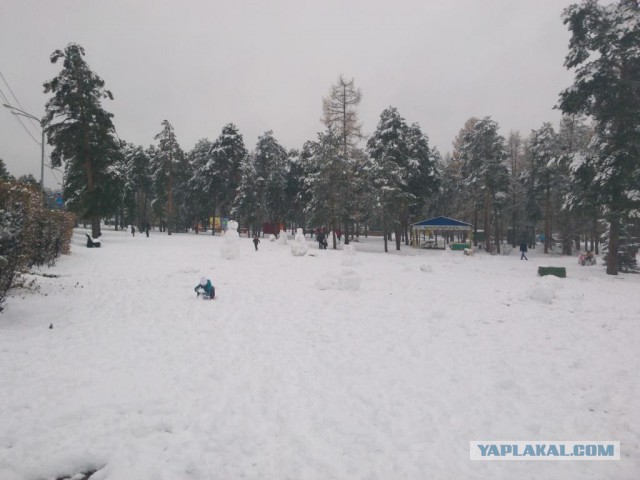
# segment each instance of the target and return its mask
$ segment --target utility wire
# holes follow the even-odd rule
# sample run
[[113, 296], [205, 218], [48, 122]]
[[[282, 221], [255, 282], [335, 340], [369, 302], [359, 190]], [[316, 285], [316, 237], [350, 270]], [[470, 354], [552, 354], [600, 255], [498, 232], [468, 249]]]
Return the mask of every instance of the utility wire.
[[[21, 119], [19, 115], [15, 114], [12, 111], [12, 116], [16, 118], [17, 120], [27, 133], [36, 143], [36, 144], [40, 145], [41, 142], [36, 139]], [[9, 101], [4, 93], [0, 87], [0, 94], [6, 103], [7, 105], [11, 106], [11, 102]]]
[[[6, 85], [10, 92], [13, 97], [22, 110], [25, 110], [21, 103], [11, 88], [9, 84], [4, 76], [0, 70], [0, 76]], [[25, 117], [32, 123], [32, 125], [39, 127], [37, 128], [41, 128], [41, 125], [34, 123], [33, 119], [29, 117]]]

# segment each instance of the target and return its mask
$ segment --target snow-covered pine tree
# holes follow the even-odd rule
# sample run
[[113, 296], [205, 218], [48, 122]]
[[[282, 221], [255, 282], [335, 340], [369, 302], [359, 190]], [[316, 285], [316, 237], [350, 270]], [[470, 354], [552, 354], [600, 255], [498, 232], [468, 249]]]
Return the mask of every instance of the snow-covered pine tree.
[[242, 135], [232, 122], [223, 127], [221, 134], [213, 143], [209, 162], [202, 173], [212, 182], [210, 190], [215, 194], [214, 202], [221, 216], [228, 216], [237, 193], [237, 189], [240, 182], [240, 164], [248, 153]]
[[[330, 130], [318, 134], [318, 139], [314, 142], [307, 142], [303, 150], [302, 156], [309, 158], [309, 165], [306, 170], [305, 190], [308, 201], [305, 211], [309, 217], [311, 223], [316, 226], [327, 225], [331, 231], [335, 231], [339, 226], [339, 221], [347, 214], [344, 210], [346, 206], [342, 196], [350, 187], [348, 177], [345, 173], [347, 169], [346, 159], [342, 156], [343, 146], [341, 139]], [[335, 238], [332, 238], [332, 248], [336, 248]]]
[[391, 232], [395, 232], [396, 238], [396, 250], [400, 250], [401, 226], [403, 221], [408, 215], [409, 206], [416, 201], [416, 196], [410, 189], [412, 149], [408, 124], [395, 107], [388, 107], [381, 114], [378, 126], [367, 142], [367, 151], [372, 160], [371, 178], [374, 188], [377, 193], [377, 203], [385, 237], [385, 252], [388, 252], [387, 237]]
[[489, 117], [473, 122], [460, 132], [456, 148], [456, 155], [461, 162], [461, 170], [464, 187], [473, 194], [472, 201], [482, 209], [485, 240], [485, 245], [488, 252], [494, 252], [494, 245], [498, 254], [500, 251], [500, 243], [495, 233], [492, 241], [491, 226], [497, 227], [497, 223], [499, 219], [498, 200], [506, 194], [508, 186], [508, 172], [505, 164], [506, 156], [505, 140], [498, 132], [498, 124]]
[[284, 222], [287, 209], [286, 200], [287, 172], [287, 152], [274, 137], [272, 131], [268, 131], [258, 138], [254, 153], [254, 163], [256, 171], [256, 192], [261, 211], [265, 217], [258, 220], [261, 222], [268, 221], [274, 225]]
[[[207, 139], [200, 139], [187, 156], [193, 172], [192, 176], [188, 182], [189, 202], [191, 206], [191, 212], [194, 218], [195, 223], [196, 233], [199, 233], [201, 223], [206, 231], [206, 226], [209, 222], [209, 218], [215, 215], [214, 189], [216, 185], [215, 178], [209, 176], [209, 165], [213, 165], [212, 155], [213, 143]], [[215, 234], [214, 228], [212, 224], [212, 233]]]
[[246, 154], [240, 165], [240, 182], [236, 192], [236, 196], [230, 213], [233, 217], [238, 219], [239, 223], [247, 226], [247, 234], [250, 235], [250, 229], [256, 235], [261, 229], [259, 222], [260, 216], [260, 206], [258, 200], [256, 186], [256, 180], [257, 176], [252, 155]]
[[174, 192], [177, 175], [179, 175], [180, 166], [184, 155], [178, 143], [173, 127], [168, 120], [163, 120], [162, 125], [162, 131], [155, 135], [154, 139], [158, 141], [158, 145], [154, 150], [155, 155], [152, 159], [152, 172], [156, 196], [155, 208], [159, 218], [165, 219], [168, 236], [175, 230], [176, 213], [175, 209]]
[[126, 162], [127, 168], [126, 175], [128, 179], [132, 184], [134, 208], [136, 215], [138, 228], [142, 231], [146, 225], [150, 220], [150, 213], [148, 209], [151, 199], [152, 187], [150, 163], [150, 159], [148, 154], [142, 146], [127, 143], [123, 149], [123, 154], [126, 158]]
[[428, 138], [416, 122], [408, 127], [407, 140], [409, 149], [408, 170], [408, 188], [416, 200], [410, 203], [402, 226], [404, 230], [406, 244], [409, 245], [409, 234], [408, 229], [410, 224], [421, 219], [426, 205], [431, 200], [437, 195], [440, 182], [438, 166], [439, 152], [429, 147]]
[[557, 135], [551, 123], [546, 122], [537, 130], [533, 130], [530, 135], [528, 152], [531, 169], [532, 190], [540, 207], [544, 223], [544, 253], [549, 253], [552, 243], [554, 200], [559, 182], [559, 174], [557, 166], [557, 161], [560, 154]]
[[637, 122], [640, 117], [640, 13], [639, 0], [622, 0], [606, 5], [601, 5], [596, 1], [591, 0], [569, 6], [563, 13], [563, 21], [571, 33], [569, 51], [565, 60], [565, 66], [575, 71], [574, 84], [560, 94], [559, 108], [566, 114], [584, 114], [593, 118], [595, 134], [592, 143], [594, 149], [593, 164], [596, 173], [590, 187], [600, 204], [609, 223], [609, 253], [606, 274], [617, 275], [618, 271], [617, 260], [621, 227], [627, 217], [635, 213], [640, 207], [640, 129]]
[[587, 178], [592, 179], [594, 171], [586, 166], [583, 161], [589, 154], [589, 143], [592, 136], [592, 130], [586, 123], [584, 117], [564, 115], [561, 120], [558, 135], [559, 156], [557, 164], [561, 178], [556, 193], [561, 196], [561, 207], [559, 211], [559, 223], [563, 242], [563, 253], [568, 255], [572, 254], [572, 246], [575, 240], [576, 248], [580, 249], [580, 234], [590, 235], [592, 240], [592, 246], [597, 251], [598, 243], [594, 240], [599, 237], [598, 228], [598, 220], [601, 216], [601, 210], [591, 197], [590, 191], [590, 180], [585, 183]]
[[109, 190], [104, 184], [107, 167], [111, 164], [119, 148], [112, 120], [113, 115], [105, 110], [100, 103], [105, 98], [113, 99], [112, 93], [104, 88], [105, 82], [92, 71], [84, 60], [85, 51], [81, 46], [71, 43], [63, 50], [55, 50], [51, 56], [51, 62], [56, 63], [62, 59], [63, 67], [58, 76], [44, 84], [44, 93], [52, 93], [52, 98], [47, 102], [44, 120], [48, 144], [52, 145], [51, 162], [55, 168], [65, 163], [63, 195], [66, 201], [66, 207], [83, 218], [91, 218], [92, 234], [94, 238], [100, 237], [100, 219], [102, 215], [109, 213], [110, 203], [108, 198]]

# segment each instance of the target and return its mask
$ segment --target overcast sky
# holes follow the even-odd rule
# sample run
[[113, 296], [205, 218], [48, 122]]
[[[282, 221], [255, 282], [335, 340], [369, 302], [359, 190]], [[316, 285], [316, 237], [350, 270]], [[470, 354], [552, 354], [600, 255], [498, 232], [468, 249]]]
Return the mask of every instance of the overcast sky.
[[[183, 149], [188, 152], [200, 138], [216, 139], [225, 123], [236, 123], [250, 151], [261, 134], [270, 129], [285, 148], [299, 148], [321, 130], [322, 100], [340, 74], [353, 79], [363, 93], [359, 111], [365, 134], [374, 132], [382, 109], [394, 105], [409, 123], [417, 122], [442, 154], [450, 151], [453, 139], [469, 117], [491, 116], [500, 125], [503, 136], [516, 129], [526, 136], [546, 120], [558, 124], [559, 112], [553, 109], [560, 91], [571, 84], [573, 76], [563, 65], [570, 35], [560, 16], [570, 0], [200, 0], [196, 1], [130, 0], [91, 1], [83, 0], [0, 0], [0, 71], [27, 112], [42, 117], [47, 99], [41, 85], [58, 74], [62, 65], [49, 63], [51, 53], [73, 41], [85, 47], [87, 63], [105, 82], [116, 98], [103, 104], [113, 115], [119, 138], [147, 147], [165, 119], [171, 121]], [[40, 148], [4, 107], [0, 112], [0, 155], [14, 176], [30, 173], [40, 178]], [[0, 79], [0, 90], [15, 104], [7, 85]], [[45, 174], [46, 186], [57, 187], [55, 177]], [[36, 139], [41, 138], [38, 128], [28, 125]]]

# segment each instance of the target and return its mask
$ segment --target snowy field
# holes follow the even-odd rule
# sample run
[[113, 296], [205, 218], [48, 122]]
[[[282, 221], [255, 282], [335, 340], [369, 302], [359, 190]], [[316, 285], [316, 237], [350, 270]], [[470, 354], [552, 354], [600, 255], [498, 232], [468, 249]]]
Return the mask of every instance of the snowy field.
[[[256, 253], [250, 239], [240, 239], [240, 259], [221, 259], [222, 238], [203, 234], [145, 235], [104, 231], [102, 249], [85, 249], [83, 231], [74, 234], [72, 253], [41, 273], [58, 277], [33, 276], [35, 285], [12, 296], [0, 318], [0, 480], [43, 480], [96, 470], [91, 480], [302, 479], [424, 480], [429, 479], [640, 479], [640, 275], [606, 276], [602, 267], [579, 267], [575, 257], [544, 256], [539, 249], [529, 252], [529, 262], [519, 260], [519, 254], [465, 257], [461, 252], [410, 249], [384, 254], [381, 239], [362, 239], [354, 266], [345, 267], [343, 251], [321, 251], [309, 240], [311, 256], [293, 257], [288, 246], [263, 239]], [[469, 442], [473, 440], [621, 440], [621, 461], [469, 461]], [[193, 290], [203, 274], [216, 286], [216, 301], [200, 301]], [[346, 267], [361, 281], [359, 290], [340, 290], [337, 280]], [[538, 265], [567, 266], [567, 279], [536, 276]]]

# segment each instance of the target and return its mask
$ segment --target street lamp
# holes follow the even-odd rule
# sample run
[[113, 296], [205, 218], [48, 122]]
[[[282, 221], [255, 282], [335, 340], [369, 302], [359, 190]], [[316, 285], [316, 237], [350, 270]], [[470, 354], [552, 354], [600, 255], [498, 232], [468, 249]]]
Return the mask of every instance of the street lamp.
[[44, 151], [45, 139], [45, 135], [44, 120], [39, 119], [33, 115], [30, 114], [13, 106], [7, 104], [3, 104], [3, 106], [9, 109], [13, 115], [18, 115], [33, 119], [40, 124], [42, 132], [41, 147], [41, 172], [40, 185], [42, 193], [44, 194], [44, 159], [45, 155]]

